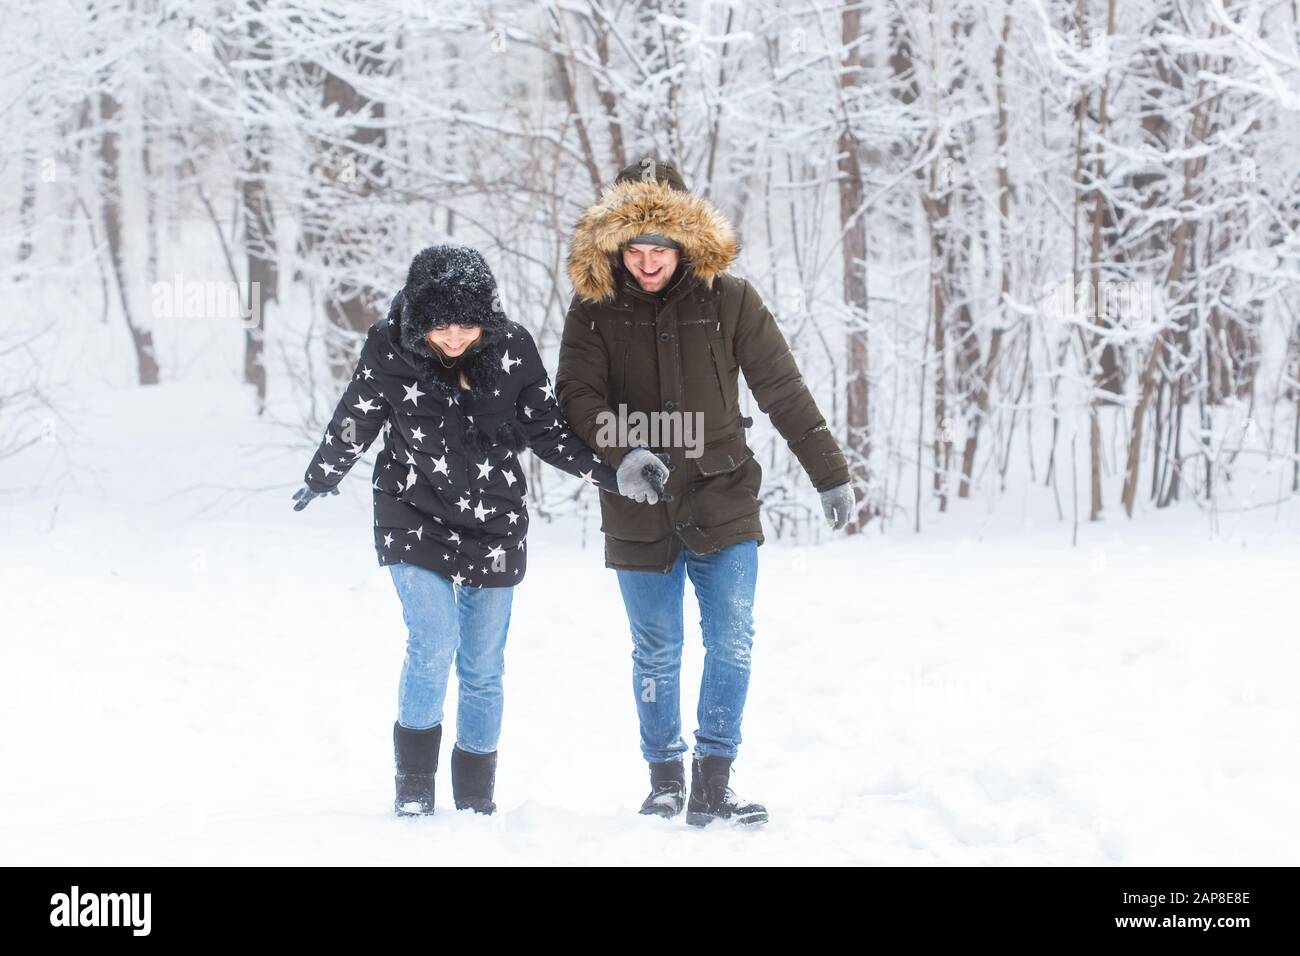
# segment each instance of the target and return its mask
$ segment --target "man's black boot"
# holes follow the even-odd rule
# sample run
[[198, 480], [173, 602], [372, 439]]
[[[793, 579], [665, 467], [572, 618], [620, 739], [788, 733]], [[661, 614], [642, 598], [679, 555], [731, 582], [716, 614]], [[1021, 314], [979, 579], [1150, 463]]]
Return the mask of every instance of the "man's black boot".
[[687, 807], [686, 823], [695, 826], [705, 826], [719, 819], [742, 825], [754, 825], [768, 822], [767, 810], [760, 804], [742, 800], [728, 787], [732, 758], [722, 757], [694, 757], [692, 767], [692, 776], [690, 796]]
[[640, 809], [640, 814], [657, 815], [666, 818], [674, 817], [683, 810], [686, 798], [686, 792], [684, 766], [681, 759], [667, 762], [649, 762], [651, 790]]

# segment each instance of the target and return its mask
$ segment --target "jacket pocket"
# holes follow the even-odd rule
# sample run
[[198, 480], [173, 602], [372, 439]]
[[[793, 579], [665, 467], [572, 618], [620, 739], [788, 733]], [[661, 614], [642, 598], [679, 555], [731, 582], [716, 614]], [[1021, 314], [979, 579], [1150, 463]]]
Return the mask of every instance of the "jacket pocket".
[[704, 453], [695, 461], [695, 477], [685, 494], [693, 524], [703, 531], [740, 522], [747, 524], [755, 521], [761, 506], [759, 496], [763, 471], [760, 463], [746, 443], [743, 434], [739, 432], [708, 444]]
[[706, 327], [706, 338], [719, 394], [724, 409], [729, 409], [735, 404], [736, 396], [733, 390], [728, 389], [727, 384], [731, 376], [723, 337], [725, 333], [721, 330], [719, 321], [715, 320]]
[[695, 467], [698, 474], [704, 478], [733, 471], [753, 457], [753, 451], [747, 446], [743, 433], [737, 433], [707, 444], [705, 450], [695, 461]]

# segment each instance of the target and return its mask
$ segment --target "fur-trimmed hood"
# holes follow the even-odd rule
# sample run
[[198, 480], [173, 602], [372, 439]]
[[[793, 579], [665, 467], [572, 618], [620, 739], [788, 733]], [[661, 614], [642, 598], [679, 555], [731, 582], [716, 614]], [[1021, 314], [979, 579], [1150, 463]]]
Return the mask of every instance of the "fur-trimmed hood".
[[568, 259], [569, 276], [579, 297], [591, 303], [611, 298], [615, 291], [615, 264], [624, 242], [644, 233], [660, 233], [678, 242], [689, 273], [711, 286], [714, 277], [730, 269], [740, 249], [733, 227], [710, 201], [657, 180], [629, 179], [605, 187], [598, 202], [586, 210], [576, 225]]

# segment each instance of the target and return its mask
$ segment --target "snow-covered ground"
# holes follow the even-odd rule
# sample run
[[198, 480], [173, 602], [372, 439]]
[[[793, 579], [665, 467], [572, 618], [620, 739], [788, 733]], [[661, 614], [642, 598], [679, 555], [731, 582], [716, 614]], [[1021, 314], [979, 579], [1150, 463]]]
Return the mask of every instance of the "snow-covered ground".
[[[369, 454], [334, 496], [295, 513], [290, 499], [312, 450], [279, 427], [251, 419], [246, 394], [233, 386], [169, 383], [155, 388], [87, 389], [60, 434], [70, 451], [41, 444], [0, 465], [0, 647], [0, 859], [9, 864], [855, 863], [860, 864], [1296, 864], [1300, 833], [1294, 822], [1300, 701], [1296, 613], [1300, 566], [1300, 510], [1295, 505], [1224, 516], [1216, 536], [1195, 504], [1081, 528], [1077, 549], [1041, 493], [1026, 510], [966, 501], [916, 535], [901, 527], [803, 549], [771, 539], [761, 548], [754, 668], [735, 789], [768, 805], [773, 821], [757, 832], [693, 828], [636, 814], [648, 784], [638, 751], [627, 628], [613, 572], [604, 569], [595, 522], [555, 522], [534, 521], [528, 576], [516, 595], [507, 656], [506, 701], [495, 818], [451, 811], [445, 754], [435, 817], [403, 820], [392, 815], [392, 731], [404, 632], [398, 599], [370, 544]], [[701, 654], [689, 598], [683, 729], [691, 732]]]

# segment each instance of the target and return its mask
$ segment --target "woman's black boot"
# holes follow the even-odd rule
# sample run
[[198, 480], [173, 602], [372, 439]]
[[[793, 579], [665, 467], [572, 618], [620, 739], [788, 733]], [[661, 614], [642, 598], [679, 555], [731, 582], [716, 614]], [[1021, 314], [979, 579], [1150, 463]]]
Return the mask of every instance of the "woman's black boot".
[[497, 752], [482, 754], [465, 751], [454, 745], [451, 762], [453, 796], [456, 809], [470, 809], [483, 814], [493, 814], [497, 806], [492, 802], [497, 761]]
[[434, 813], [434, 786], [440, 748], [441, 724], [428, 729], [412, 730], [395, 721], [393, 730], [396, 766], [396, 787], [395, 810], [398, 815], [425, 815]]

